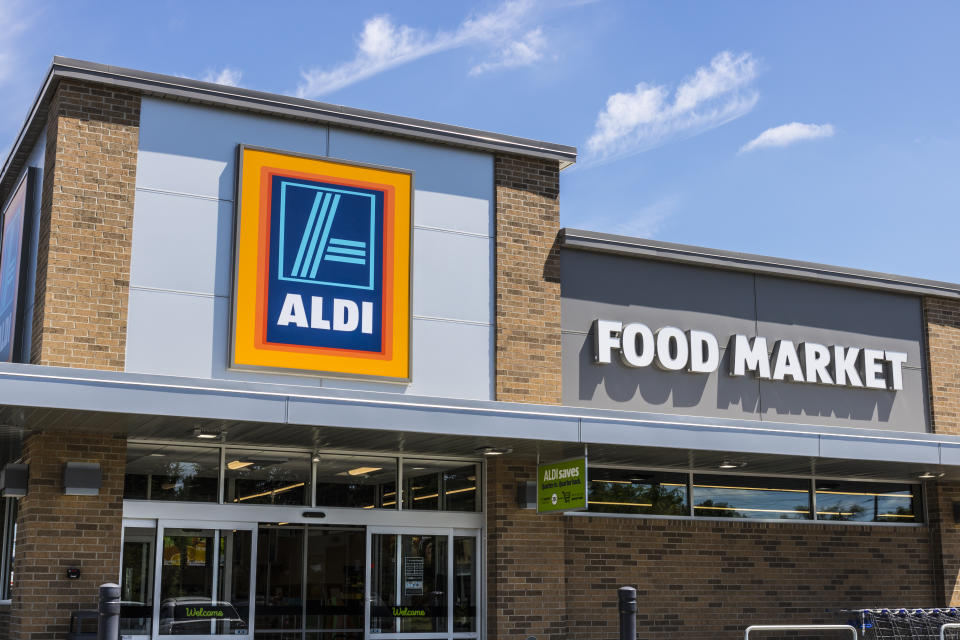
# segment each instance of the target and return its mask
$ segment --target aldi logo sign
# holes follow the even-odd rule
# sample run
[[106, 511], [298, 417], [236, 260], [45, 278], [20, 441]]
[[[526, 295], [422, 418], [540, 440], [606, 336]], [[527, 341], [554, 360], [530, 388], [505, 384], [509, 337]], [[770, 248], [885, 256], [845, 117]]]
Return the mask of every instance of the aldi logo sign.
[[401, 380], [409, 380], [411, 200], [412, 173], [246, 147], [240, 148], [232, 366], [238, 368], [267, 368], [345, 376], [365, 376]]

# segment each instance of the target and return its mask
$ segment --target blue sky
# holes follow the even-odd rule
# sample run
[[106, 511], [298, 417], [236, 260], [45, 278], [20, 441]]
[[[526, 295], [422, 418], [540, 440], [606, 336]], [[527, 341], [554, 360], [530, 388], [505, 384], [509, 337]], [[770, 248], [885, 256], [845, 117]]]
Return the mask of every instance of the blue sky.
[[561, 213], [563, 225], [957, 282], [960, 227], [960, 72], [959, 3], [942, 2], [683, 2], [494, 0], [474, 3], [418, 2], [74, 2], [0, 0], [0, 150], [8, 149], [54, 55], [237, 84], [247, 87], [578, 146], [581, 162], [561, 174]]

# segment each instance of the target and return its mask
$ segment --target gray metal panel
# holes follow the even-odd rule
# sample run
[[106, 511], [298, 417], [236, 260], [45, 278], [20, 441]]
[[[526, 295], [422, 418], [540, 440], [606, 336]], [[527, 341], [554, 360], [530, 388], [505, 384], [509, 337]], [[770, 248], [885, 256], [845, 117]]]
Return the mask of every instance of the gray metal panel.
[[413, 312], [415, 316], [425, 316], [491, 324], [493, 320], [492, 281], [493, 244], [490, 238], [463, 235], [417, 228], [414, 232], [413, 289]]
[[551, 441], [577, 442], [580, 437], [577, 418], [502, 414], [495, 417], [483, 412], [437, 407], [381, 406], [374, 409], [350, 403], [318, 402], [305, 399], [291, 398], [289, 406], [288, 420], [292, 423], [309, 425], [380, 429], [455, 435], [515, 438], [539, 438], [548, 433]]
[[285, 120], [264, 118], [242, 113], [147, 97], [142, 100], [138, 155], [137, 187], [203, 196], [233, 201], [236, 170], [236, 148], [239, 143], [262, 146], [315, 155], [326, 155], [327, 129], [322, 126]]
[[929, 280], [843, 267], [707, 248], [576, 229], [565, 228], [561, 230], [561, 246], [566, 248], [647, 258], [652, 260], [687, 263], [715, 268], [829, 282], [851, 286], [879, 289], [917, 295], [927, 295], [954, 298], [960, 297], [960, 284]]
[[940, 463], [944, 465], [960, 466], [960, 444], [954, 444], [940, 443]]
[[894, 460], [902, 462], [917, 462], [935, 465], [940, 463], [940, 451], [938, 443], [903, 440], [899, 439], [895, 440], [873, 439], [864, 437], [844, 437], [833, 435], [821, 437], [820, 455], [824, 457], [866, 460]]
[[130, 272], [130, 286], [228, 296], [230, 292], [232, 251], [233, 203], [143, 190], [137, 190], [135, 205]]
[[682, 329], [701, 328], [707, 323], [717, 334], [752, 333], [755, 328], [755, 310], [752, 275], [617, 256], [577, 251], [562, 251], [561, 258], [562, 314], [561, 325], [564, 331], [588, 332], [592, 321], [598, 318], [646, 323], [653, 330], [666, 325], [676, 326]]
[[819, 436], [815, 434], [785, 433], [759, 428], [748, 430], [742, 430], [685, 425], [679, 422], [675, 424], [627, 423], [582, 419], [581, 424], [581, 439], [587, 443], [638, 445], [687, 449], [809, 456], [817, 456], [819, 452]]
[[845, 425], [906, 432], [927, 432], [927, 397], [925, 380], [922, 372], [914, 369], [903, 369], [904, 390], [898, 392], [868, 389], [850, 389], [842, 387], [762, 381], [760, 385], [763, 407], [763, 419], [786, 423], [797, 423], [811, 425]]

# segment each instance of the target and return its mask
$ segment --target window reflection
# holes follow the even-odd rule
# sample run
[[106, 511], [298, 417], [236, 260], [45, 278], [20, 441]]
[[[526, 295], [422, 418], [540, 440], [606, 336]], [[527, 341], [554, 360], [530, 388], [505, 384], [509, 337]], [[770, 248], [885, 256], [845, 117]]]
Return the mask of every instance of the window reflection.
[[695, 515], [705, 517], [751, 518], [774, 519], [811, 519], [810, 498], [810, 481], [802, 479], [774, 478], [716, 475], [695, 475], [693, 489]]
[[821, 520], [846, 521], [888, 522], [912, 523], [920, 521], [919, 485], [860, 482], [846, 482], [817, 480], [816, 489], [817, 518]]
[[220, 452], [219, 448], [128, 443], [124, 495], [126, 499], [216, 502], [219, 479]]
[[405, 460], [403, 466], [404, 490], [404, 509], [419, 510], [476, 511], [478, 503], [478, 465], [432, 460]]
[[304, 454], [233, 449], [226, 449], [224, 480], [224, 501], [228, 503], [298, 505], [308, 504], [311, 469], [310, 457]]
[[353, 455], [323, 454], [318, 457], [316, 484], [316, 506], [397, 509], [397, 489], [396, 485], [397, 469], [396, 459]]
[[675, 473], [644, 472], [634, 470], [599, 468], [590, 467], [588, 471], [588, 510], [595, 512], [645, 514], [689, 516], [687, 496], [687, 474]]

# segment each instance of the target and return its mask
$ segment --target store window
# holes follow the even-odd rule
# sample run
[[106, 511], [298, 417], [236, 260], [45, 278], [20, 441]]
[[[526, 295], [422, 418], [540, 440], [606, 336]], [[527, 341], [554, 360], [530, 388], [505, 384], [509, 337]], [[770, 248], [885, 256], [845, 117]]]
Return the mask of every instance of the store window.
[[0, 600], [10, 600], [12, 596], [14, 583], [14, 574], [13, 570], [15, 550], [16, 532], [16, 522], [18, 503], [16, 499], [9, 498], [0, 500], [0, 542], [0, 580]]
[[198, 447], [160, 444], [131, 443], [127, 446], [127, 460], [124, 491], [124, 499], [216, 502], [219, 480], [220, 448]]
[[410, 510], [435, 510], [469, 512], [477, 511], [479, 503], [479, 465], [471, 463], [429, 460], [403, 459], [403, 479], [404, 483], [403, 508]]
[[688, 474], [639, 471], [635, 470], [591, 467], [588, 471], [588, 510], [594, 512], [685, 516], [689, 515], [689, 507], [687, 491]]
[[774, 478], [695, 474], [693, 486], [694, 515], [708, 517], [775, 519], [812, 519], [810, 502], [810, 481], [805, 479]]
[[316, 505], [330, 507], [374, 508], [397, 509], [397, 462], [395, 458], [388, 458], [341, 454], [323, 454], [316, 457]]
[[228, 448], [225, 452], [224, 475], [224, 503], [295, 505], [309, 505], [309, 493], [311, 481], [311, 458], [307, 454], [235, 449]]
[[920, 485], [863, 482], [841, 482], [825, 480], [816, 480], [816, 493], [817, 518], [821, 520], [844, 521], [907, 523], [921, 522], [921, 496]]

